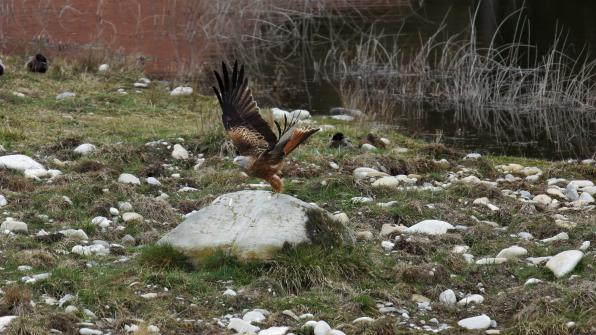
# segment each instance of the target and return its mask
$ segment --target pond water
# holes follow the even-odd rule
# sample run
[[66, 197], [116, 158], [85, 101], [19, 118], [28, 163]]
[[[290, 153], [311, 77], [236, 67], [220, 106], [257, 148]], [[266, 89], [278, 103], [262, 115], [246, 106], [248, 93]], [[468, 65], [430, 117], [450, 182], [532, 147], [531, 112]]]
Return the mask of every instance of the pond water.
[[[596, 10], [596, 1], [531, 1], [503, 0], [499, 1], [441, 0], [421, 0], [408, 3], [395, 1], [400, 4], [337, 13], [341, 19], [323, 18], [318, 21], [317, 33], [326, 37], [332, 29], [337, 39], [358, 43], [362, 35], [354, 35], [354, 27], [366, 32], [370, 27], [396, 37], [401, 49], [405, 52], [418, 50], [422, 42], [435, 33], [440, 25], [445, 24], [440, 36], [452, 36], [469, 28], [474, 11], [478, 8], [475, 24], [478, 46], [487, 47], [493, 39], [497, 46], [510, 43], [515, 39], [517, 19], [504, 20], [510, 15], [524, 6], [524, 16], [527, 20], [529, 36], [525, 35], [524, 40], [535, 46], [535, 54], [520, 58], [520, 66], [532, 66], [532, 60], [547, 53], [558, 33], [566, 40], [565, 52], [572, 57], [583, 55], [591, 61], [596, 57], [596, 21], [592, 18]], [[506, 136], [497, 136], [480, 127], [460, 113], [448, 110], [438, 110], [425, 103], [397, 104], [391, 114], [391, 119], [386, 121], [399, 130], [413, 136], [473, 151], [555, 159], [588, 157], [596, 153], [596, 133], [584, 142], [581, 148], [570, 146], [561, 146], [540, 134], [512, 140]], [[323, 79], [318, 75], [320, 67], [328, 53], [331, 41], [319, 40], [315, 37], [307, 43], [298, 43], [269, 51], [273, 57], [264, 57], [258, 62], [260, 71], [265, 74], [260, 83], [279, 83], [272, 91], [260, 90], [259, 98], [271, 100], [263, 102], [283, 107], [308, 109], [317, 114], [327, 114], [330, 108], [342, 105], [337, 81]], [[592, 113], [592, 124], [596, 130], [596, 113]], [[345, 17], [350, 17], [348, 24]]]

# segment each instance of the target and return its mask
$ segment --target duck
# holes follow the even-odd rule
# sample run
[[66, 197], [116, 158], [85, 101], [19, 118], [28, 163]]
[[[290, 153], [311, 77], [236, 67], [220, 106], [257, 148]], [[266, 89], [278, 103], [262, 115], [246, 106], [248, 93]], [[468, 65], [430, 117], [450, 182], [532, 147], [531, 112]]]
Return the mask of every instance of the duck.
[[332, 148], [349, 147], [349, 148], [353, 147], [353, 146], [349, 138], [346, 137], [343, 133], [339, 132], [338, 132], [334, 134], [330, 140], [329, 146]]
[[47, 58], [43, 55], [39, 53], [38, 53], [27, 63], [27, 67], [30, 72], [44, 73], [48, 70], [48, 66], [49, 66]]

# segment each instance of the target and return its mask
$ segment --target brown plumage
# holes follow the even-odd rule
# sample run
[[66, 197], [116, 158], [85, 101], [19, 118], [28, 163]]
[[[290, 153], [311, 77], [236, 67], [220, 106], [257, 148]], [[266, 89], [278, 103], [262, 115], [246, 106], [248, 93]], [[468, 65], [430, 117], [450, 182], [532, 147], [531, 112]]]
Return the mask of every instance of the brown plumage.
[[362, 144], [367, 143], [372, 145], [378, 148], [383, 148], [383, 150], [386, 146], [384, 142], [378, 137], [375, 135], [371, 133], [370, 132], [364, 140], [362, 140]]
[[277, 136], [273, 131], [270, 126], [261, 116], [257, 105], [252, 96], [252, 92], [248, 86], [248, 80], [244, 74], [244, 66], [239, 67], [235, 61], [231, 76], [225, 63], [222, 62], [222, 73], [214, 72], [219, 87], [213, 87], [222, 110], [222, 121], [230, 139], [240, 155], [234, 160], [248, 175], [263, 179], [269, 183], [275, 192], [283, 192], [283, 181], [278, 175], [283, 166], [283, 159], [319, 129], [310, 127], [302, 128], [295, 127], [297, 120], [284, 120], [283, 128], [276, 120]]

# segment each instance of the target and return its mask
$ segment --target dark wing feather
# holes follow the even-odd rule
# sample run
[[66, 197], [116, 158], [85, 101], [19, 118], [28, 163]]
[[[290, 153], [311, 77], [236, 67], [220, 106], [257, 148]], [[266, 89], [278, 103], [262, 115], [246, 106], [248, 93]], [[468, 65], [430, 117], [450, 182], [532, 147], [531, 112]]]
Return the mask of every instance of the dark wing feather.
[[[222, 109], [222, 120], [224, 127], [227, 131], [236, 134], [232, 140], [237, 139], [235, 145], [239, 150], [241, 155], [251, 154], [255, 152], [262, 152], [274, 148], [278, 139], [268, 124], [261, 116], [257, 105], [252, 96], [252, 92], [248, 86], [248, 79], [244, 77], [244, 65], [238, 71], [238, 63], [235, 61], [231, 76], [225, 63], [222, 61], [222, 75], [214, 71], [218, 86], [213, 88]], [[252, 139], [240, 142], [242, 134], [249, 134]], [[253, 143], [259, 147], [252, 147]], [[254, 140], [257, 138], [261, 139], [258, 141]]]

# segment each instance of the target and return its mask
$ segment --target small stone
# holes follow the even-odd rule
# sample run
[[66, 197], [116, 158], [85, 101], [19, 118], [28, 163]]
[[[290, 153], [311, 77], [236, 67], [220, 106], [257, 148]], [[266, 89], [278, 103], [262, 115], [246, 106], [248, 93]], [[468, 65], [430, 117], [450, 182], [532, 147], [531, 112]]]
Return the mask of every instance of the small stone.
[[99, 330], [97, 330], [90, 328], [84, 328], [86, 327], [79, 329], [79, 334], [82, 335], [103, 335], [103, 332]]
[[502, 250], [498, 253], [496, 257], [499, 258], [504, 258], [511, 259], [526, 255], [527, 254], [527, 250], [525, 248], [515, 245], [508, 248], [506, 248]]
[[334, 214], [334, 219], [340, 223], [345, 224], [347, 225], [350, 221], [350, 220], [346, 213], [340, 212], [341, 213]]
[[447, 305], [454, 305], [457, 301], [457, 299], [454, 291], [450, 289], [448, 289], [444, 291], [439, 295], [439, 301]]
[[288, 333], [289, 327], [284, 327], [272, 327], [259, 331], [258, 335], [284, 335]]
[[146, 180], [147, 184], [156, 186], [160, 186], [161, 184], [159, 180], [154, 177], [147, 177]]
[[595, 202], [594, 198], [590, 194], [586, 192], [582, 192], [582, 193], [579, 198], [580, 201], [583, 201], [587, 203], [593, 203]]
[[533, 200], [536, 204], [538, 208], [542, 209], [546, 209], [552, 202], [552, 198], [545, 194], [539, 194], [533, 198]]
[[473, 294], [460, 300], [457, 304], [461, 306], [466, 306], [472, 304], [479, 304], [483, 303], [484, 299], [485, 298], [481, 295], [477, 294]]
[[358, 318], [353, 320], [352, 322], [353, 324], [360, 323], [369, 323], [374, 322], [374, 319], [370, 317], [360, 317]]
[[386, 251], [388, 252], [394, 249], [395, 244], [389, 241], [382, 241], [381, 244], [382, 248]]
[[489, 329], [485, 331], [485, 334], [489, 335], [493, 335], [500, 334], [500, 330], [494, 329]]
[[193, 88], [191, 87], [180, 86], [175, 88], [170, 92], [170, 96], [189, 95], [193, 93]]
[[490, 317], [489, 317], [484, 314], [481, 315], [460, 320], [458, 323], [459, 326], [468, 330], [482, 330], [486, 329], [490, 327], [491, 321]]
[[131, 174], [125, 173], [124, 173], [120, 175], [118, 179], [118, 182], [128, 184], [140, 185], [140, 179], [135, 176]]
[[95, 151], [96, 151], [97, 147], [94, 145], [89, 143], [85, 143], [76, 147], [73, 151], [75, 153], [82, 155], [87, 155]]
[[7, 205], [8, 203], [8, 202], [4, 195], [0, 195], [0, 207], [3, 207]]
[[541, 240], [542, 242], [547, 243], [563, 240], [568, 240], [569, 238], [568, 234], [566, 232], [562, 232], [552, 237]]
[[121, 239], [122, 244], [127, 245], [135, 245], [136, 243], [136, 241], [134, 237], [128, 234], [124, 236], [123, 235], [122, 241]]
[[187, 150], [182, 146], [179, 144], [175, 144], [171, 155], [174, 159], [181, 160], [186, 160], [189, 158], [189, 154]]
[[245, 333], [250, 333], [248, 334], [257, 333], [260, 329], [260, 328], [252, 325], [246, 321], [243, 320], [238, 318], [232, 318], [229, 323], [227, 328], [233, 330], [234, 330], [238, 333], [244, 334]]
[[477, 153], [471, 153], [467, 154], [464, 158], [465, 159], [471, 160], [475, 160], [481, 158], [481, 154]]
[[374, 237], [372, 232], [368, 231], [360, 231], [356, 233], [356, 239], [359, 241], [365, 241], [372, 240]]
[[28, 228], [26, 222], [16, 221], [11, 218], [6, 218], [4, 222], [0, 225], [0, 233], [3, 232], [8, 231], [14, 233], [26, 233], [28, 232]]
[[408, 228], [404, 226], [400, 226], [393, 224], [383, 224], [381, 228], [380, 235], [382, 237], [386, 237], [391, 235], [395, 233], [400, 233], [404, 231], [404, 230]]
[[454, 226], [444, 221], [436, 220], [424, 220], [406, 229], [405, 232], [410, 233], [416, 233], [432, 235], [439, 235], [447, 233], [448, 230], [456, 228]]
[[546, 263], [546, 267], [553, 272], [554, 275], [558, 278], [562, 277], [573, 271], [578, 263], [580, 262], [584, 255], [583, 251], [575, 250], [568, 250], [560, 253], [556, 255]]
[[265, 321], [266, 319], [265, 315], [262, 313], [258, 311], [250, 311], [245, 314], [242, 319], [247, 322], [252, 324], [253, 323], [260, 323]]
[[331, 328], [328, 323], [327, 323], [324, 321], [318, 321], [315, 327], [314, 328], [314, 335], [327, 335], [327, 334], [331, 329]]
[[142, 222], [143, 220], [143, 216], [137, 213], [133, 212], [127, 212], [122, 215], [122, 220], [125, 222], [129, 222], [133, 221]]
[[360, 168], [356, 168], [353, 172], [353, 175], [355, 179], [363, 179], [375, 177], [381, 177], [388, 176], [387, 173], [381, 172], [375, 169], [370, 168], [366, 167], [358, 167]]
[[388, 187], [386, 188], [393, 187], [397, 187], [400, 183], [398, 179], [397, 179], [393, 176], [385, 176], [373, 182], [371, 186], [377, 188]]
[[363, 143], [365, 144], [362, 144], [361, 148], [368, 151], [373, 151], [377, 150], [377, 146], [376, 148], [374, 145], [367, 143]]
[[373, 202], [373, 199], [369, 197], [354, 197], [349, 200], [353, 203], [360, 203], [362, 204], [369, 203]]
[[156, 293], [150, 292], [152, 293], [148, 293], [140, 295], [140, 297], [141, 297], [147, 300], [151, 300], [157, 298], [158, 296], [158, 294]]
[[105, 72], [109, 70], [109, 65], [107, 64], [102, 64], [98, 67], [98, 71], [101, 72]]
[[76, 94], [72, 92], [66, 91], [61, 93], [56, 96], [56, 100], [62, 100], [75, 97], [76, 95]]
[[223, 296], [237, 296], [237, 294], [234, 290], [230, 289], [226, 289], [223, 293]]
[[572, 201], [574, 201], [579, 200], [579, 196], [576, 184], [569, 183], [566, 188], [565, 191], [566, 198]]
[[83, 240], [87, 240], [88, 238], [87, 234], [81, 229], [64, 229], [66, 230], [62, 230], [59, 232], [65, 236], [65, 237], [70, 238], [74, 238]]
[[115, 207], [111, 207], [109, 210], [110, 214], [114, 216], [118, 216], [119, 214], [119, 210], [116, 208]]
[[542, 280], [534, 278], [529, 278], [524, 284], [524, 286], [532, 285], [537, 284], [543, 282]]
[[70, 314], [74, 314], [78, 313], [78, 308], [76, 306], [70, 305], [65, 308], [65, 313]]
[[118, 205], [119, 210], [122, 212], [128, 212], [133, 210], [133, 209], [132, 205], [128, 202], [119, 202]]
[[584, 252], [588, 250], [590, 246], [591, 242], [589, 241], [584, 241], [579, 248], [579, 250], [583, 251]]
[[500, 264], [507, 262], [508, 259], [506, 258], [484, 258], [477, 260], [475, 263], [478, 265]]

